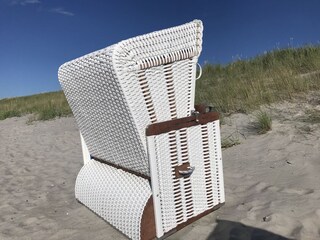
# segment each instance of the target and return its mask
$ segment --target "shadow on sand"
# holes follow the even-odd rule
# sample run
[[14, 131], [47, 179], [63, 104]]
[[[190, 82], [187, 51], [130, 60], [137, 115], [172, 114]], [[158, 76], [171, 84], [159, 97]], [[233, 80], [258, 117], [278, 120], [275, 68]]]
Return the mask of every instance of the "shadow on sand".
[[208, 240], [291, 240], [289, 239], [281, 236], [261, 229], [252, 227], [236, 222], [221, 220], [217, 220], [218, 225], [216, 226], [214, 230], [207, 239]]

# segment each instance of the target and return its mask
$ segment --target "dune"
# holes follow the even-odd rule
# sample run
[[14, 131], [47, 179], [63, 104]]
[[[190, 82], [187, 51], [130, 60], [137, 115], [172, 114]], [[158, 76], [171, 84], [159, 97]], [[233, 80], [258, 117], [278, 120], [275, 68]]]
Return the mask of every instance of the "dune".
[[[238, 140], [240, 144], [223, 150], [226, 197], [226, 203], [223, 207], [172, 235], [168, 239], [198, 240], [205, 239], [304, 239], [320, 239], [320, 149], [319, 145], [320, 129], [317, 121], [318, 103], [314, 96], [305, 101], [287, 102], [267, 107], [273, 116], [273, 130], [260, 136], [251, 126], [253, 115], [235, 114], [225, 118], [222, 127], [223, 138], [232, 136]], [[73, 117], [26, 124], [28, 117], [6, 119], [0, 122], [0, 239], [53, 239], [127, 239], [124, 236], [77, 201], [74, 197], [74, 185], [76, 176], [82, 165], [82, 159], [79, 133]]]

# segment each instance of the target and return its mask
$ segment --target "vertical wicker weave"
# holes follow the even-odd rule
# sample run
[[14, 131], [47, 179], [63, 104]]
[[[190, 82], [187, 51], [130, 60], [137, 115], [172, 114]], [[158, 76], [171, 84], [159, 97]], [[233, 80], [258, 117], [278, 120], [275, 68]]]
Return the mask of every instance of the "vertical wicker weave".
[[[77, 199], [117, 228], [131, 239], [150, 239], [155, 236], [160, 237], [184, 223], [195, 220], [198, 216], [215, 208], [224, 202], [224, 193], [219, 124], [219, 120], [215, 119], [202, 124], [193, 122], [191, 127], [184, 127], [159, 134], [146, 134], [147, 127], [162, 122], [178, 120], [184, 118], [191, 119], [194, 103], [196, 66], [202, 43], [202, 21], [195, 20], [186, 24], [129, 39], [63, 64], [59, 70], [59, 79], [80, 130], [83, 147], [93, 159], [86, 161], [77, 178], [75, 192]], [[177, 167], [189, 165], [196, 168], [191, 176], [175, 177]]]

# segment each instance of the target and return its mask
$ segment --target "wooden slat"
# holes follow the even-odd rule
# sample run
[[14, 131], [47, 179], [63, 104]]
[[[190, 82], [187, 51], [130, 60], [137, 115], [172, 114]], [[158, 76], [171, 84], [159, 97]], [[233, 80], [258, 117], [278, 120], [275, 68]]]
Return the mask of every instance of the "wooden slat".
[[[175, 130], [177, 130], [188, 127], [207, 124], [208, 122], [212, 122], [219, 119], [219, 114], [216, 112], [209, 112], [207, 113], [201, 113], [197, 116], [199, 117], [193, 116], [191, 116], [183, 118], [175, 119], [163, 122], [155, 123], [148, 126], [146, 130], [146, 135], [148, 136], [157, 135]], [[198, 119], [198, 121], [195, 120]]]

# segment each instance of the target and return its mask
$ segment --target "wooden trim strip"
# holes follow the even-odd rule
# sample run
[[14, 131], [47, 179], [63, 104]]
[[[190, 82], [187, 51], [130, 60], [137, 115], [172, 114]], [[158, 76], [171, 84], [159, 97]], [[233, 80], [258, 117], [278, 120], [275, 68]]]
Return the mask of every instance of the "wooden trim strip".
[[[163, 133], [167, 133], [171, 131], [194, 126], [207, 124], [208, 122], [212, 122], [219, 119], [219, 114], [216, 112], [209, 112], [207, 113], [201, 113], [196, 117], [197, 116], [192, 116], [181, 118], [170, 120], [168, 121], [151, 124], [147, 127], [146, 132], [146, 136], [158, 135]], [[198, 121], [195, 120], [198, 119]]]
[[106, 164], [115, 168], [120, 169], [124, 171], [135, 175], [146, 179], [150, 181], [152, 179], [148, 176], [140, 173], [126, 168], [121, 166], [107, 161], [103, 159], [99, 158], [96, 157], [91, 155], [90, 157], [95, 160], [101, 163]]
[[156, 232], [155, 219], [153, 201], [152, 195], [151, 195], [146, 204], [143, 212], [141, 220], [140, 227], [141, 240], [151, 240], [155, 238], [156, 236]]

